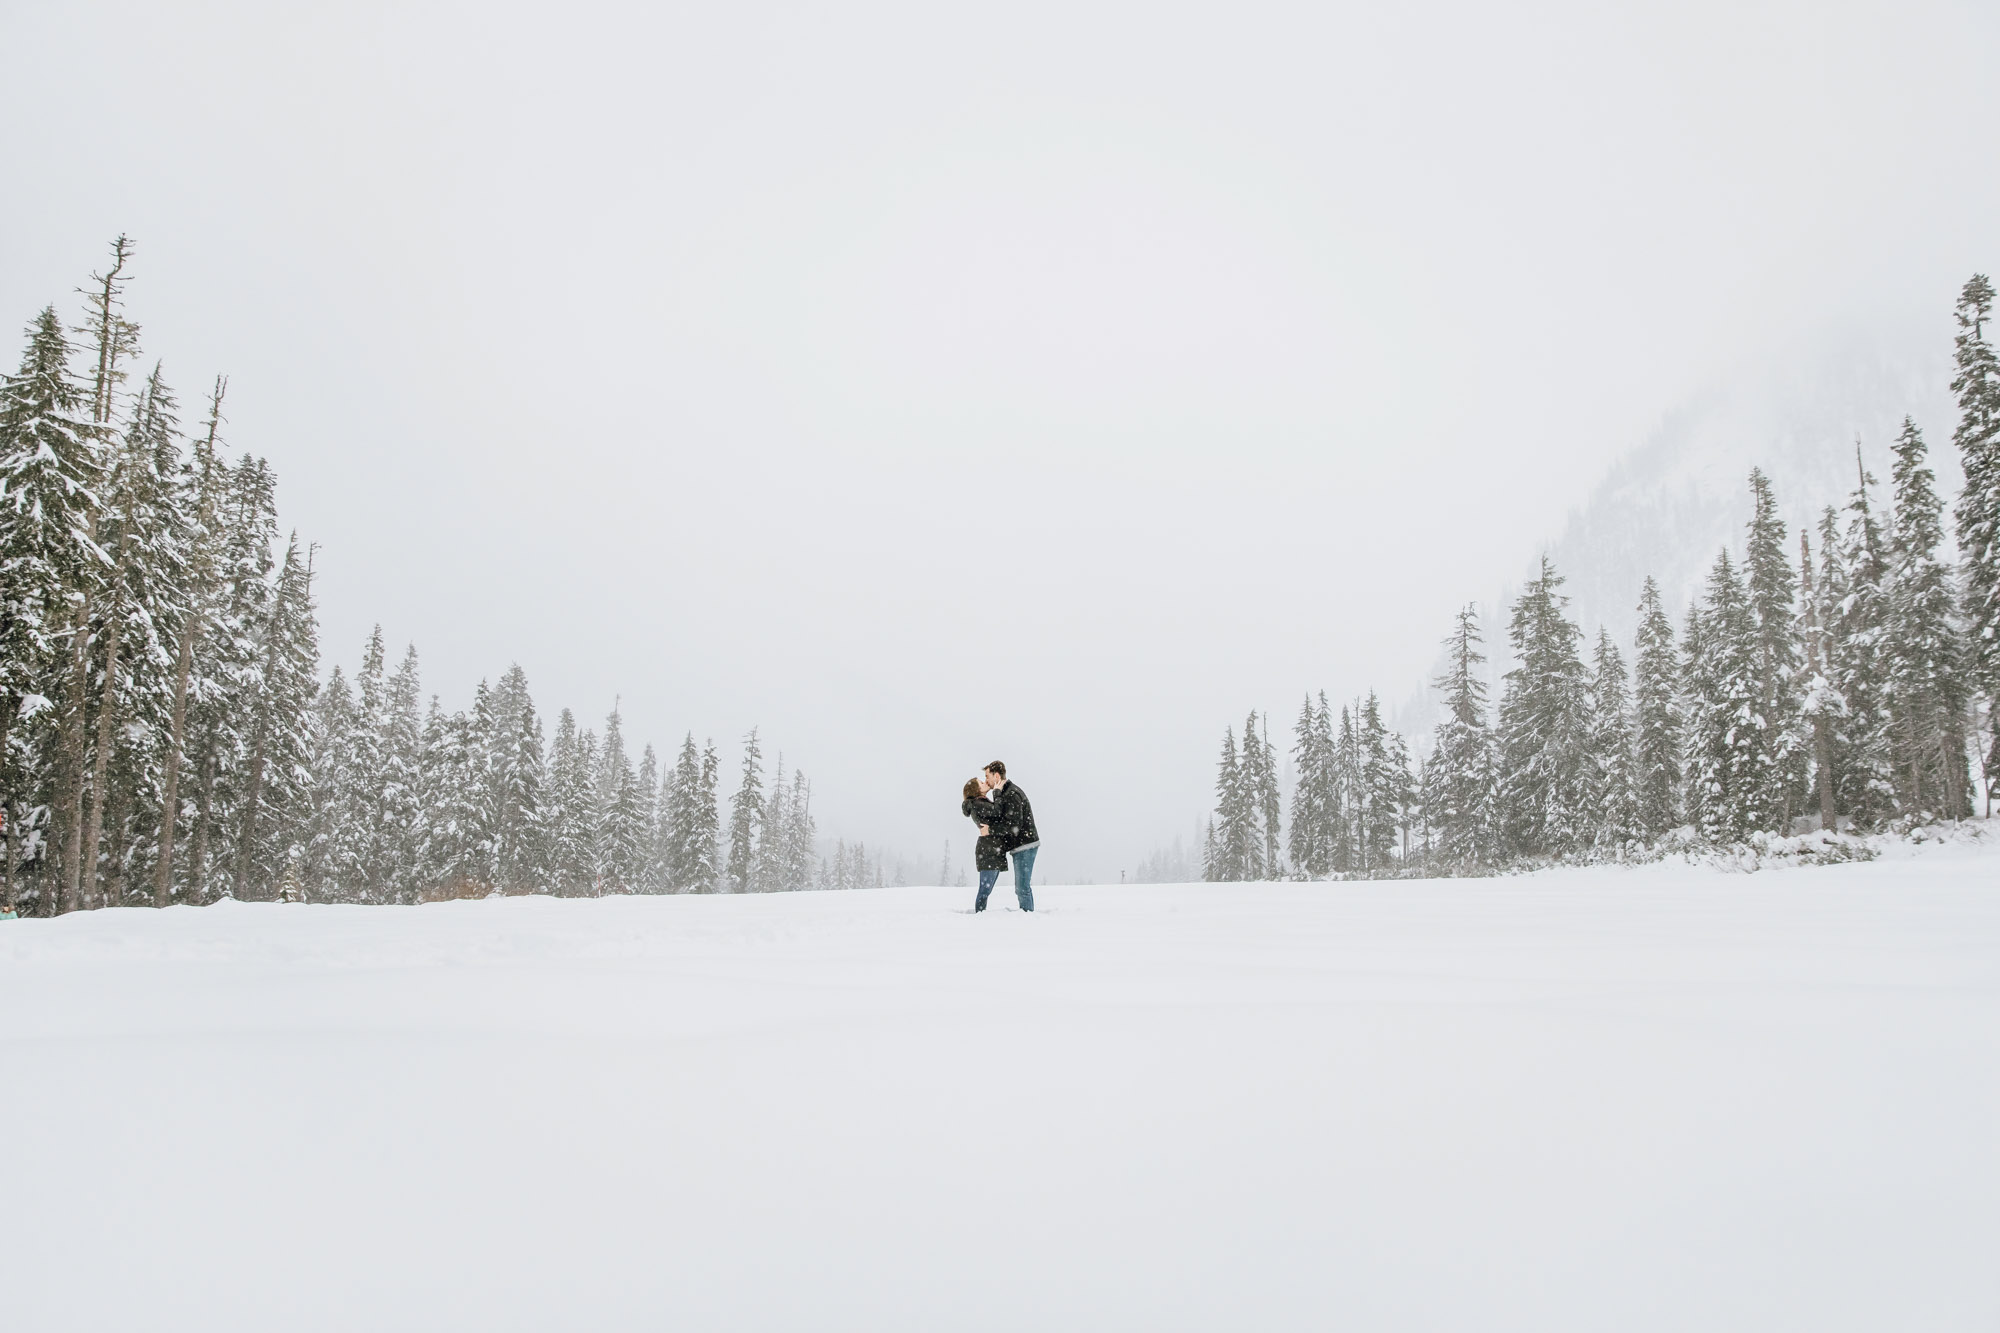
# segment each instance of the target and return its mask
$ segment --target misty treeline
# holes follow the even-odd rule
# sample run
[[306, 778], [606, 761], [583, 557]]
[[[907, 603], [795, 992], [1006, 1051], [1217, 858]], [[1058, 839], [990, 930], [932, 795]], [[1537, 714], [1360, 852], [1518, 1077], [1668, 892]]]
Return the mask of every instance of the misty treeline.
[[750, 733], [725, 811], [717, 749], [688, 737], [667, 767], [646, 747], [634, 762], [614, 708], [599, 736], [562, 711], [548, 740], [519, 667], [480, 687], [470, 711], [448, 713], [422, 695], [414, 647], [390, 670], [378, 628], [351, 680], [338, 666], [321, 682], [311, 548], [279, 532], [275, 476], [263, 458], [224, 456], [224, 379], [216, 379], [191, 431], [158, 365], [136, 380], [141, 330], [124, 312], [132, 244], [122, 236], [83, 291], [83, 320], [71, 328], [51, 305], [30, 321], [19, 370], [0, 381], [0, 810], [6, 815], [3, 902], [43, 915], [89, 907], [299, 896], [318, 901], [407, 902], [496, 891], [564, 893], [764, 891], [880, 883], [883, 868], [860, 846], [818, 854], [807, 777], [778, 770], [767, 790], [756, 732]]
[[1750, 472], [1752, 510], [1741, 552], [1722, 550], [1677, 628], [1652, 578], [1638, 592], [1639, 628], [1629, 656], [1601, 629], [1592, 643], [1567, 615], [1562, 579], [1547, 559], [1512, 606], [1507, 632], [1512, 662], [1496, 710], [1490, 709], [1478, 615], [1469, 605], [1456, 616], [1437, 680], [1444, 715], [1414, 766], [1407, 741], [1385, 725], [1374, 693], [1334, 711], [1323, 693], [1307, 700], [1292, 731], [1293, 793], [1284, 819], [1277, 746], [1255, 712], [1223, 741], [1216, 810], [1207, 830], [1203, 871], [1210, 880], [1475, 873], [1550, 861], [1641, 858], [1675, 846], [1728, 846], [1813, 828], [1864, 831], [1972, 816], [1975, 761], [1990, 793], [2000, 754], [2000, 372], [1987, 332], [1995, 291], [1985, 275], [1974, 275], [1957, 301], [1953, 389], [1964, 484], [1952, 511], [1957, 559], [1948, 551], [1946, 514], [1918, 427], [1906, 417], [1895, 442], [1886, 498], [1857, 455], [1854, 491], [1791, 542], [1767, 477]]

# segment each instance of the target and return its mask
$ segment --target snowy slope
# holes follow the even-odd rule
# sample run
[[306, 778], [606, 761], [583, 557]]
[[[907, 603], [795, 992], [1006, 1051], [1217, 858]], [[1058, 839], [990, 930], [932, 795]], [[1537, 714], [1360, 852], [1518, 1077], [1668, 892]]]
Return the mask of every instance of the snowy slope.
[[9, 1330], [689, 1329], [824, 1330], [1971, 1330], [2000, 1326], [2000, 846], [1958, 845], [1862, 865], [1730, 875], [1686, 867], [1581, 870], [1490, 882], [1046, 889], [1044, 914], [963, 915], [964, 891], [924, 889], [732, 899], [505, 900], [401, 909], [242, 905], [0, 923], [0, 1059], [11, 1131], [0, 1174]]

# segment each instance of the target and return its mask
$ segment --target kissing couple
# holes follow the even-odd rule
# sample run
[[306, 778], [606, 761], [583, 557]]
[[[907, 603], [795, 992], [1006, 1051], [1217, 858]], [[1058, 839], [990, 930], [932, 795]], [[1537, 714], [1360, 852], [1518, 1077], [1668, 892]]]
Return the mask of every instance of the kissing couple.
[[1016, 893], [1022, 912], [1034, 911], [1031, 881], [1033, 866], [1040, 841], [1029, 799], [1021, 787], [1008, 781], [1005, 763], [997, 760], [986, 765], [979, 775], [964, 784], [961, 812], [977, 825], [979, 834], [975, 848], [975, 865], [980, 879], [973, 912], [985, 911], [991, 891], [1011, 859]]

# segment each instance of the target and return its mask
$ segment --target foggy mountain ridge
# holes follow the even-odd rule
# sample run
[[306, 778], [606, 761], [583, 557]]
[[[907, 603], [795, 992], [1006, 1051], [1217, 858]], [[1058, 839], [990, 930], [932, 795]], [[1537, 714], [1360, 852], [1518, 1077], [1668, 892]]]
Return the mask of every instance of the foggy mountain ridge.
[[[1546, 551], [1564, 580], [1571, 618], [1585, 630], [1585, 653], [1605, 626], [1630, 664], [1640, 590], [1648, 574], [1655, 578], [1676, 629], [1722, 546], [1740, 555], [1751, 510], [1748, 475], [1759, 467], [1771, 478], [1794, 549], [1800, 527], [1812, 529], [1825, 505], [1843, 506], [1854, 488], [1856, 440], [1881, 503], [1886, 505], [1891, 440], [1907, 414], [1923, 430], [1941, 494], [1955, 496], [1962, 474], [1951, 436], [1958, 409], [1950, 393], [1950, 329], [1940, 324], [1892, 336], [1830, 340], [1740, 371], [1668, 410], [1644, 440], [1615, 461], [1584, 504], [1571, 511], [1560, 534], [1522, 559], [1519, 576], [1478, 602], [1489, 661], [1490, 704], [1497, 705], [1508, 661], [1508, 610]], [[1441, 648], [1427, 677], [1392, 710], [1392, 723], [1421, 754], [1440, 712], [1430, 682], [1445, 663]], [[1448, 627], [1450, 608], [1438, 609], [1438, 639]]]

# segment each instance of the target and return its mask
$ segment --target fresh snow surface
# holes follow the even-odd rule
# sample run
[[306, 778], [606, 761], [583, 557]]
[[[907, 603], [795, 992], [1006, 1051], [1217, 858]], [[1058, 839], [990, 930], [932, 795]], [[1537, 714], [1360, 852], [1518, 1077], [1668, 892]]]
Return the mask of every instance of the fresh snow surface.
[[0, 1325], [10, 1330], [1092, 1330], [1995, 1330], [2000, 1310], [2000, 839], [1854, 865], [1737, 875], [1686, 866], [1566, 871], [1502, 880], [1379, 884], [1044, 888], [1044, 913], [967, 915], [969, 890], [913, 889], [748, 898], [514, 899], [404, 909], [233, 904], [0, 923], [0, 1083], [9, 1113], [0, 1169]]

